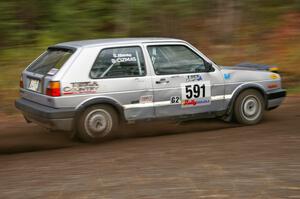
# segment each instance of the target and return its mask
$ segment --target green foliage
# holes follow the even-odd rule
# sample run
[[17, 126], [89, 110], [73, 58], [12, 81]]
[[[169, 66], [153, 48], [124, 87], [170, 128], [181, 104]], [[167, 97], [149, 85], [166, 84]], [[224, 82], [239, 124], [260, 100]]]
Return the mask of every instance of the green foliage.
[[[48, 46], [56, 43], [73, 40], [120, 37], [161, 36], [181, 38], [189, 41], [197, 46], [205, 53], [210, 55], [218, 63], [230, 65], [242, 61], [254, 61], [272, 64], [281, 64], [284, 70], [292, 70], [288, 68], [299, 63], [299, 36], [300, 28], [299, 22], [290, 22], [293, 17], [285, 19], [289, 14], [297, 13], [294, 18], [300, 17], [300, 0], [245, 0], [241, 1], [237, 0], [125, 0], [56, 0], [49, 1], [43, 0], [11, 0], [9, 1], [0, 1], [0, 96], [2, 100], [7, 97], [1, 97], [4, 92], [17, 93], [19, 74], [22, 69], [27, 65]], [[300, 74], [300, 70], [296, 68], [296, 73]], [[11, 93], [10, 97], [15, 95]]]

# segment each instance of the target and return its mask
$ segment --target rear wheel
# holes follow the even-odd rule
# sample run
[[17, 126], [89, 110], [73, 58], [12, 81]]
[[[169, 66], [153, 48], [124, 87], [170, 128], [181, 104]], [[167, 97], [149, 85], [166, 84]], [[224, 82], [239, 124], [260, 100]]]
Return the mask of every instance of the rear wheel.
[[85, 142], [90, 142], [101, 141], [106, 140], [112, 138], [118, 126], [118, 117], [116, 111], [111, 107], [107, 105], [96, 105], [86, 109], [82, 115], [79, 120], [78, 126], [78, 130], [77, 134], [80, 139]]
[[235, 118], [239, 123], [248, 125], [255, 124], [256, 124], [261, 121], [262, 117], [263, 117], [265, 104], [264, 99], [262, 95], [259, 91], [253, 89], [249, 89], [241, 93], [237, 98], [234, 107], [234, 114]]

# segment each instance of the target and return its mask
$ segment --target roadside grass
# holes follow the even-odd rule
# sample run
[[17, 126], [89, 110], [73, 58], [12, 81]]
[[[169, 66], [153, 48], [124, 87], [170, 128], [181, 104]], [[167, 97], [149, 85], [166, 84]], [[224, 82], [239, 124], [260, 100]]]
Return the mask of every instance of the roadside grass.
[[287, 93], [290, 94], [300, 94], [300, 85], [297, 86], [288, 88], [287, 89]]
[[37, 56], [43, 52], [43, 47], [17, 47], [1, 50], [0, 55], [0, 112], [4, 112], [8, 114], [12, 114], [16, 112], [14, 105], [14, 100], [18, 97], [19, 83], [20, 79], [20, 75], [24, 68], [32, 62]]

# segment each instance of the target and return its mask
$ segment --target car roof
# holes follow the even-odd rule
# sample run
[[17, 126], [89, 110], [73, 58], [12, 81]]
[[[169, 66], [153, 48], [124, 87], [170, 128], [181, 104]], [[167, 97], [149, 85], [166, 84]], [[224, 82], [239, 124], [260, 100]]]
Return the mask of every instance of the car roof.
[[168, 38], [156, 37], [158, 38], [152, 37], [142, 37], [140, 38], [121, 38], [101, 39], [89, 40], [73, 41], [60, 43], [55, 45], [56, 46], [64, 46], [76, 48], [83, 47], [92, 47], [101, 45], [120, 44], [133, 44], [138, 43], [157, 42], [182, 42], [183, 40], [176, 39], [172, 38]]

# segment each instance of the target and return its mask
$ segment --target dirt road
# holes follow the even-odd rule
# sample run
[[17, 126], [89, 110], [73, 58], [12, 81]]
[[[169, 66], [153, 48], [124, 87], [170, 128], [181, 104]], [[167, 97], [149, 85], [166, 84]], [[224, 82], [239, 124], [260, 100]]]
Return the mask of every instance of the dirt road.
[[280, 108], [266, 113], [265, 119], [261, 124], [253, 126], [241, 126], [234, 124], [230, 124], [215, 120], [195, 121], [183, 124], [168, 124], [156, 123], [140, 124], [127, 127], [121, 139], [99, 144], [86, 144], [70, 142], [65, 134], [58, 132], [51, 133], [33, 124], [26, 124], [20, 116], [0, 116], [0, 198], [148, 198], [254, 198], [300, 198], [300, 97], [293, 96], [288, 98]]

